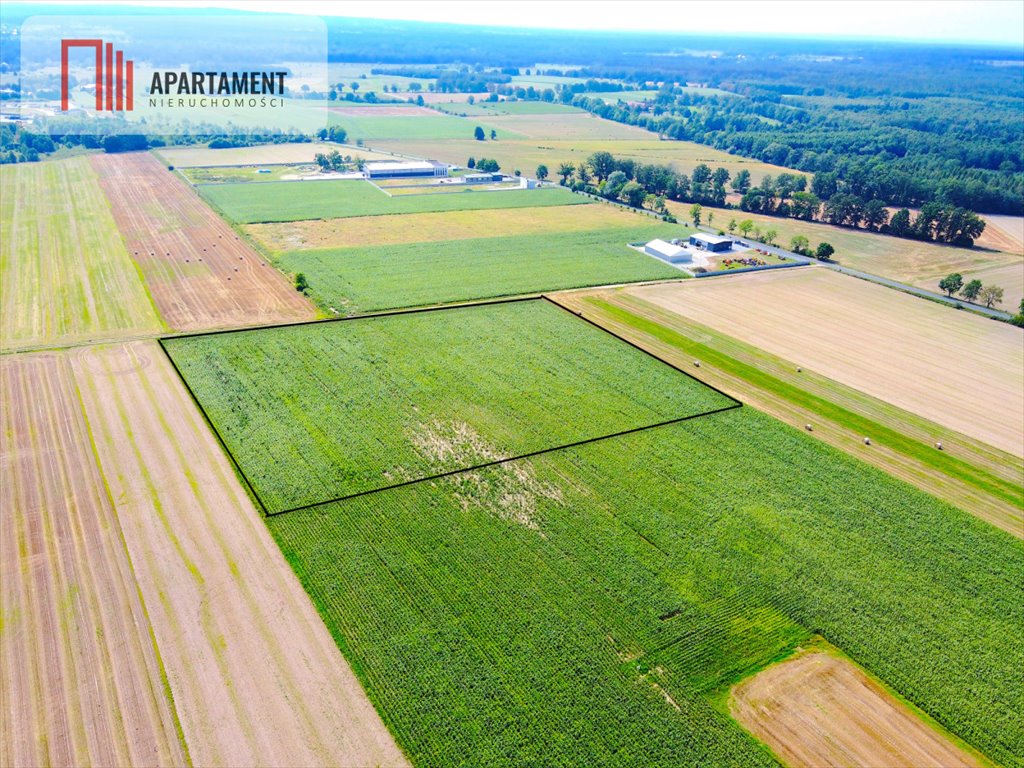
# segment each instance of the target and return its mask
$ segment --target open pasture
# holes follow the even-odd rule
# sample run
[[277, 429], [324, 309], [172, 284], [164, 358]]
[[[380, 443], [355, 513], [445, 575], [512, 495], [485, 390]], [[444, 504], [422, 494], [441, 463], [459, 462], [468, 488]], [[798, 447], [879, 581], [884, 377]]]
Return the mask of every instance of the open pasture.
[[584, 140], [647, 140], [652, 134], [642, 128], [606, 120], [582, 111], [553, 114], [541, 112], [517, 112], [507, 115], [499, 115], [487, 118], [488, 124], [505, 129], [510, 132], [529, 139]]
[[[147, 152], [118, 155], [94, 155], [90, 159], [113, 210], [113, 217], [166, 323], [177, 330], [200, 329], [310, 319], [316, 315], [313, 307], [196, 195], [188, 185]], [[263, 184], [221, 185], [228, 188], [261, 188], [281, 185]]]
[[245, 231], [271, 251], [389, 245], [419, 242], [434, 242], [503, 236], [574, 232], [642, 226], [643, 219], [616, 206], [593, 204], [580, 206], [563, 206], [415, 213], [245, 225]]
[[[164, 345], [269, 515], [438, 474], [735, 406], [735, 402], [544, 300], [534, 300], [163, 340]], [[255, 405], [262, 415], [253, 420], [249, 409]], [[570, 409], [575, 419], [563, 419]]]
[[690, 281], [680, 284], [629, 289], [632, 296], [690, 318], [847, 385], [1019, 457], [1024, 455], [1024, 359], [1019, 328], [963, 313], [819, 267], [740, 275], [726, 280]]
[[629, 248], [626, 243], [667, 236], [679, 236], [681, 228], [665, 224], [638, 224], [627, 228], [466, 239], [355, 248], [292, 251], [277, 255], [275, 264], [285, 272], [306, 275], [311, 296], [324, 310], [351, 313], [527, 294], [560, 289], [686, 277], [678, 269]]
[[98, 178], [86, 156], [51, 162], [2, 166], [0, 176], [4, 192], [0, 199], [0, 349], [5, 350], [76, 343], [91, 339], [109, 339], [144, 333], [156, 333], [164, 329], [137, 269], [123, 243]]
[[217, 149], [211, 149], [205, 146], [164, 147], [153, 151], [162, 161], [177, 168], [201, 167], [279, 165], [313, 163], [316, 153], [329, 153], [336, 149], [342, 156], [346, 155], [367, 160], [382, 160], [393, 159], [389, 153], [379, 153], [350, 144], [339, 144], [331, 142], [305, 142], [299, 143], [266, 144], [246, 147]]
[[199, 187], [200, 194], [232, 221], [239, 223], [281, 222], [288, 221], [427, 212], [530, 207], [584, 204], [587, 200], [564, 189], [553, 188], [491, 192], [468, 189], [459, 194], [426, 195], [391, 197], [367, 182], [359, 180], [340, 180], [336, 181], [285, 182], [252, 185], [237, 184]]
[[[1016, 714], [1024, 705], [1014, 671], [1024, 665], [1024, 649], [1004, 640], [1024, 630], [1024, 590], [1015, 575], [1024, 567], [1024, 546], [1003, 533], [748, 407], [508, 464], [274, 517], [267, 523], [357, 670], [379, 711], [413, 762], [576, 765], [772, 765], [771, 757], [727, 715], [723, 697], [732, 684], [820, 632], [950, 730], [1001, 763], [1021, 765], [1024, 731]], [[457, 445], [484, 457], [488, 447], [463, 438]]]
[[795, 656], [771, 667], [740, 683], [730, 695], [730, 711], [749, 730], [769, 745], [777, 756], [792, 768], [814, 768], [821, 765], [891, 766], [895, 768], [973, 768], [984, 764], [952, 741], [947, 734], [933, 728], [850, 661], [828, 652], [812, 650]]
[[[531, 176], [538, 164], [546, 164], [553, 179], [561, 162], [582, 163], [595, 151], [608, 151], [618, 158], [627, 158], [646, 163], [668, 165], [680, 172], [690, 174], [697, 165], [704, 163], [712, 167], [724, 167], [734, 175], [741, 169], [749, 170], [755, 185], [765, 176], [794, 171], [755, 160], [733, 155], [697, 143], [646, 138], [621, 138], [623, 130], [631, 127], [597, 118], [590, 118], [603, 133], [595, 137], [572, 139], [557, 137], [541, 139], [514, 139], [479, 142], [472, 139], [410, 140], [403, 141], [379, 140], [372, 142], [375, 149], [402, 152], [464, 165], [469, 157], [484, 157], [496, 159], [505, 173], [518, 169]], [[553, 123], [559, 122], [560, 116], [550, 118]], [[557, 125], [552, 125], [551, 131], [560, 130]], [[651, 133], [645, 131], [642, 136], [650, 138]]]

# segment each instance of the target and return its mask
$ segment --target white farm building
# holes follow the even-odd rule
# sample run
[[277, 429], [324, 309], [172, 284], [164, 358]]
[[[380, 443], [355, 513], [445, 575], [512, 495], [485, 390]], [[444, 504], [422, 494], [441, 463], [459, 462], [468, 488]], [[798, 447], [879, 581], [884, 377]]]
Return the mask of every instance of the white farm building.
[[390, 178], [413, 177], [447, 177], [450, 169], [447, 164], [434, 161], [406, 161], [398, 162], [384, 161], [382, 162], [366, 162], [362, 168], [369, 178]]
[[660, 239], [656, 239], [649, 242], [644, 246], [644, 250], [647, 254], [671, 263], [688, 262], [693, 259], [689, 250], [682, 246], [673, 244]]

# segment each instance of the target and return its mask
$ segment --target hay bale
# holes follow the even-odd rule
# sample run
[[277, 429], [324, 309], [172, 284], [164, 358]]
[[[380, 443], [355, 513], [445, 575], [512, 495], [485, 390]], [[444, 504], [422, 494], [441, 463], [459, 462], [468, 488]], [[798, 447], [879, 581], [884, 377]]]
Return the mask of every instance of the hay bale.
[[942, 451], [943, 449], [943, 445], [941, 441], [937, 442], [936, 442], [935, 446], [938, 450]]
[[695, 360], [694, 362], [693, 360], [693, 365], [696, 367], [700, 367], [700, 362]]
[[872, 444], [870, 438], [868, 437], [864, 437], [863, 441], [865, 445], [870, 445]]
[[805, 430], [810, 432], [813, 431], [812, 425], [810, 424], [805, 424]]

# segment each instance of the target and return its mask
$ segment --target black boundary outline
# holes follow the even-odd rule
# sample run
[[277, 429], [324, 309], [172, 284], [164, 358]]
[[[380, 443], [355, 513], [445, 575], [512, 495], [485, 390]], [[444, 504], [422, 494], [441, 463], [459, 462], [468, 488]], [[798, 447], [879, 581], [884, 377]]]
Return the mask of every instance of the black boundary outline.
[[[546, 295], [542, 295], [409, 309], [402, 309], [336, 318], [209, 331], [161, 337], [157, 339], [165, 355], [245, 484], [250, 495], [255, 499], [266, 518], [302, 511], [351, 499], [502, 465], [508, 463], [675, 424], [740, 408], [744, 403], [727, 393], [649, 351]], [[269, 511], [169, 352], [165, 341], [231, 333], [298, 327], [309, 325], [440, 311], [473, 307], [499, 305], [542, 300], [585, 322], [731, 401], [730, 405], [708, 411], [550, 447], [518, 455], [362, 491], [273, 512]]]

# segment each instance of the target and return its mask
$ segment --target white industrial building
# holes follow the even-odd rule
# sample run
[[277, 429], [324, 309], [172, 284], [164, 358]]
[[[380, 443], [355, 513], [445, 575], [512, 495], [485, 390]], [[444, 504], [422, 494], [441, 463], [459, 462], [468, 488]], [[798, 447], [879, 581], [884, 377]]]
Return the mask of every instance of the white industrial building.
[[725, 236], [713, 235], [698, 232], [691, 235], [689, 239], [690, 244], [698, 248], [714, 252], [725, 252], [731, 250], [732, 246], [732, 238]]
[[364, 162], [363, 170], [369, 178], [389, 178], [412, 177], [447, 177], [450, 169], [447, 164], [434, 161], [408, 161], [394, 162], [390, 161], [378, 162]]
[[644, 250], [647, 254], [671, 263], [688, 262], [692, 260], [692, 254], [688, 249], [680, 245], [670, 243], [660, 239], [656, 239], [649, 242], [644, 246]]

